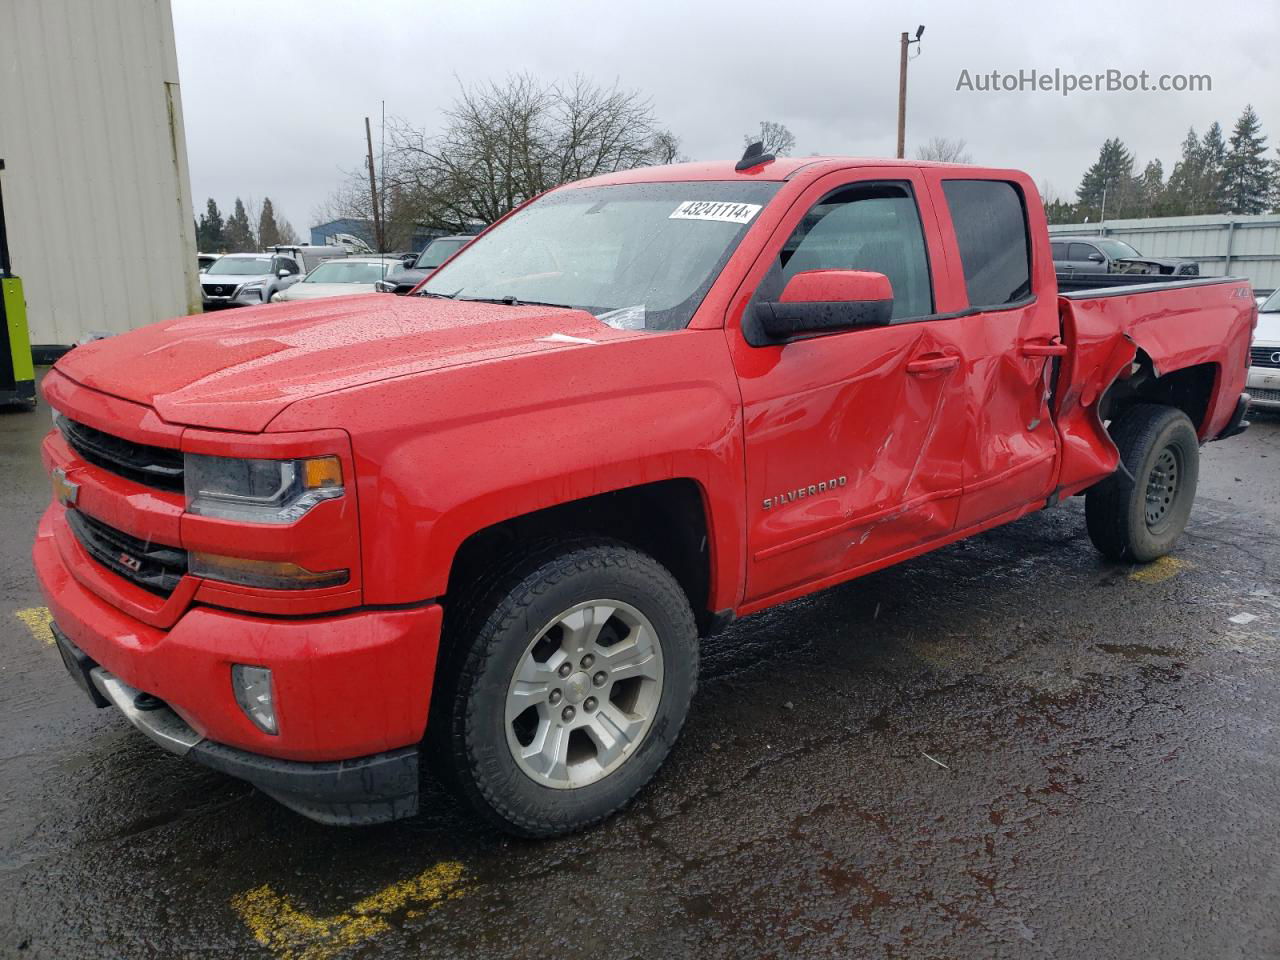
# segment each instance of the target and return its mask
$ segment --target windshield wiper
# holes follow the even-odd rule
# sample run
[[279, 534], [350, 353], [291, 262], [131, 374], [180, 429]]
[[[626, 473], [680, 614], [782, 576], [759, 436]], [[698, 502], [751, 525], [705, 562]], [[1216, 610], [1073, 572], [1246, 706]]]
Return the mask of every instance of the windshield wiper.
[[502, 297], [461, 297], [456, 299], [471, 302], [482, 302], [500, 304], [511, 306], [523, 306], [528, 305], [553, 307], [567, 309], [575, 309], [569, 305], [549, 302], [517, 299], [513, 294]]

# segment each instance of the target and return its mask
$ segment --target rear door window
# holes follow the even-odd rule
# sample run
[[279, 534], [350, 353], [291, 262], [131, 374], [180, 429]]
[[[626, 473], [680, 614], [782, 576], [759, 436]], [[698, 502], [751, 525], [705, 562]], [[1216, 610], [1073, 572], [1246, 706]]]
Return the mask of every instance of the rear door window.
[[953, 221], [970, 306], [977, 309], [998, 308], [1025, 300], [1031, 294], [1029, 234], [1024, 201], [1020, 190], [1013, 183], [993, 180], [944, 180], [942, 187]]

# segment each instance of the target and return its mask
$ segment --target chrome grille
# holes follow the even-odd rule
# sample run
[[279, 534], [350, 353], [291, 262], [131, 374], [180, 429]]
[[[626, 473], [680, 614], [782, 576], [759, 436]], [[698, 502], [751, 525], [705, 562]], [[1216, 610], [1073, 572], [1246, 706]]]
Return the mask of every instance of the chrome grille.
[[1275, 346], [1252, 346], [1250, 352], [1251, 366], [1258, 367], [1280, 368], [1280, 345]]

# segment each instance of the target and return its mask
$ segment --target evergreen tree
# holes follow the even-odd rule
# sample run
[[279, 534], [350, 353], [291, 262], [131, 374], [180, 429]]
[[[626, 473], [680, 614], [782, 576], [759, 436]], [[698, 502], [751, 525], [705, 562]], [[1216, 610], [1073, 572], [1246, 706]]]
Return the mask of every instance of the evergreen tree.
[[1165, 215], [1177, 216], [1191, 213], [1195, 192], [1198, 188], [1202, 177], [1203, 165], [1203, 152], [1200, 139], [1194, 128], [1190, 128], [1182, 144], [1182, 156], [1174, 166], [1165, 190]]
[[268, 249], [283, 242], [280, 229], [275, 218], [272, 201], [268, 197], [264, 199], [258, 226], [258, 241], [263, 249]]
[[200, 251], [212, 253], [223, 252], [226, 243], [224, 231], [225, 227], [223, 218], [214, 199], [210, 197], [207, 201], [206, 212], [200, 216], [197, 226], [197, 246]]
[[235, 201], [233, 213], [226, 223], [225, 236], [225, 244], [229, 252], [254, 252], [257, 247], [244, 205], [238, 196]]
[[1189, 212], [1195, 214], [1210, 214], [1224, 212], [1226, 205], [1224, 189], [1224, 167], [1226, 156], [1226, 144], [1224, 140], [1221, 125], [1215, 121], [1206, 132], [1201, 147], [1202, 162], [1199, 179]]
[[1267, 211], [1272, 192], [1273, 170], [1271, 161], [1266, 157], [1266, 138], [1261, 132], [1261, 123], [1251, 104], [1247, 105], [1234, 127], [1223, 165], [1222, 191], [1226, 212], [1241, 214], [1257, 214]]
[[1146, 166], [1140, 178], [1140, 198], [1141, 214], [1148, 217], [1162, 215], [1165, 202], [1164, 194], [1165, 188], [1162, 162], [1158, 159], [1152, 159]]
[[1105, 141], [1095, 162], [1086, 172], [1076, 192], [1081, 214], [1097, 220], [1104, 216], [1115, 219], [1131, 215], [1135, 212], [1135, 200], [1140, 193], [1139, 184], [1133, 173], [1134, 158], [1119, 138], [1112, 138]]

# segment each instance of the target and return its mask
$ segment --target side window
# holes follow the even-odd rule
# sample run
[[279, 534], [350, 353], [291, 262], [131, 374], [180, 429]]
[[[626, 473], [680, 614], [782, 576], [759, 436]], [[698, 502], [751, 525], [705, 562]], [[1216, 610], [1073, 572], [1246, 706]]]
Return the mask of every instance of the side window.
[[1054, 261], [1064, 261], [1068, 259], [1067, 253], [1068, 247], [1067, 243], [1057, 242], [1051, 242], [1051, 256]]
[[991, 180], [944, 180], [943, 189], [953, 220], [970, 306], [977, 309], [998, 307], [1025, 299], [1030, 293], [1030, 248], [1027, 221], [1021, 192], [1011, 183]]
[[1089, 244], [1077, 243], [1070, 244], [1070, 254], [1069, 258], [1073, 261], [1087, 261], [1089, 257], [1097, 252], [1095, 248]]
[[274, 271], [285, 270], [291, 275], [296, 275], [299, 271], [298, 265], [292, 259], [281, 257], [277, 259], [277, 265]]
[[847, 186], [823, 198], [808, 212], [781, 249], [779, 257], [762, 282], [757, 295], [764, 300], [776, 300], [791, 277], [804, 270], [849, 269], [883, 273], [890, 281], [894, 296], [893, 319], [922, 317], [933, 313], [933, 293], [920, 216], [907, 184], [878, 183]]

